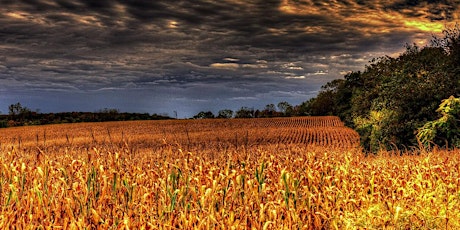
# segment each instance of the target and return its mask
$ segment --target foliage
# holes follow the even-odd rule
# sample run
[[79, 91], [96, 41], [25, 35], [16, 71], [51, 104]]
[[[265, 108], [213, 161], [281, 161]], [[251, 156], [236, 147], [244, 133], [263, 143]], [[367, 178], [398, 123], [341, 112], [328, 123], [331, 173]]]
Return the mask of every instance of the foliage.
[[[18, 102], [9, 106], [9, 115], [0, 115], [0, 128], [27, 125], [39, 125], [65, 123], [90, 122], [115, 121], [138, 120], [149, 120], [172, 119], [168, 115], [158, 114], [149, 115], [148, 113], [132, 113], [120, 112], [118, 109], [108, 108], [101, 109], [94, 112], [72, 112], [50, 113], [40, 113], [38, 111], [32, 111]], [[303, 116], [307, 115], [305, 102], [297, 106], [293, 106], [284, 100], [276, 106], [273, 104], [267, 104], [263, 110], [254, 110], [254, 108], [243, 107], [234, 113], [231, 109], [220, 109], [216, 117], [211, 111], [201, 111], [191, 118], [196, 119], [224, 118], [229, 119], [235, 115], [235, 118], [251, 118], [274, 117], [282, 117]], [[177, 119], [177, 112], [173, 111], [176, 115]], [[279, 111], [276, 110], [277, 106]]]
[[396, 58], [385, 56], [372, 60], [363, 72], [353, 72], [345, 75], [344, 79], [335, 80], [326, 84], [316, 98], [310, 100], [308, 104], [309, 112], [313, 115], [337, 115], [349, 126], [355, 128], [360, 134], [362, 138], [362, 145], [367, 149], [376, 151], [381, 148], [389, 149], [394, 147], [401, 148], [418, 145], [415, 133], [428, 120], [433, 120], [437, 118], [436, 109], [440, 101], [452, 95], [459, 95], [460, 89], [460, 67], [459, 63], [460, 43], [460, 28], [458, 27], [444, 31], [444, 38], [434, 38], [431, 46], [420, 48], [415, 45], [408, 45], [406, 51]]
[[17, 126], [34, 125], [40, 125], [64, 123], [92, 122], [115, 121], [140, 120], [152, 120], [171, 119], [169, 116], [154, 114], [150, 115], [147, 113], [132, 113], [120, 112], [115, 109], [107, 109], [107, 108], [94, 112], [72, 112], [50, 113], [40, 113], [37, 111], [32, 111], [19, 103], [9, 105], [9, 115], [0, 115], [0, 126], [1, 128]]
[[0, 120], [0, 128], [4, 128], [8, 127], [8, 120], [6, 119], [4, 120]]
[[233, 111], [229, 109], [222, 109], [224, 110], [219, 110], [217, 118], [226, 118], [228, 119], [233, 117]]
[[452, 96], [447, 99], [443, 100], [439, 107], [436, 111], [441, 114], [440, 118], [434, 121], [427, 122], [424, 126], [419, 129], [417, 133], [417, 137], [422, 144], [429, 146], [433, 143], [440, 146], [445, 145], [448, 147], [453, 147], [460, 148], [460, 98], [456, 98]]
[[30, 109], [22, 105], [19, 102], [15, 104], [11, 104], [9, 107], [9, 115], [11, 120], [16, 120], [19, 122], [23, 122], [24, 119], [26, 119], [26, 117], [31, 116], [32, 112]]
[[294, 112], [294, 107], [289, 103], [285, 101], [281, 101], [283, 102], [279, 102], [277, 105], [278, 108], [283, 115], [284, 116], [292, 116]]
[[379, 111], [371, 111], [369, 117], [364, 118], [360, 117], [356, 117], [354, 121], [356, 125], [356, 129], [361, 135], [361, 142], [365, 144], [366, 146], [370, 146], [370, 150], [374, 152], [378, 151], [385, 143], [395, 142], [391, 140], [387, 140], [388, 136], [388, 130], [391, 125], [395, 120], [395, 112], [388, 110], [384, 109]]
[[307, 106], [308, 114], [315, 116], [332, 115], [336, 115], [340, 117], [344, 121], [346, 125], [353, 126], [353, 122], [354, 116], [353, 117], [350, 111], [351, 109], [351, 104], [352, 96], [354, 91], [360, 89], [363, 85], [362, 79], [361, 72], [350, 72], [344, 76], [344, 79], [337, 79], [332, 81], [321, 87], [321, 90], [316, 98], [312, 98], [307, 102]]
[[29, 111], [31, 111], [26, 107], [22, 106], [21, 103], [17, 102], [19, 103], [13, 104], [12, 103], [9, 107], [9, 115], [14, 116], [22, 114], [20, 113], [25, 113]]
[[255, 112], [253, 108], [243, 107], [240, 108], [240, 109], [235, 112], [235, 118], [254, 118], [255, 116]]
[[202, 111], [200, 112], [192, 117], [194, 118], [192, 119], [208, 119], [213, 118], [215, 117], [213, 113], [210, 111], [204, 112], [206, 111]]

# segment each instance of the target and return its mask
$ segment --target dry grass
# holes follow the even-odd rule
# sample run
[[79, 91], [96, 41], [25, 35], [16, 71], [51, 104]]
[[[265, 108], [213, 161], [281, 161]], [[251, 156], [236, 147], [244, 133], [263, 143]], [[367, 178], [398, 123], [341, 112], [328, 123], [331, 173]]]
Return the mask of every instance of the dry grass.
[[418, 155], [395, 156], [385, 153], [366, 158], [356, 146], [357, 137], [333, 117], [317, 118], [318, 122], [300, 119], [280, 119], [133, 122], [81, 124], [0, 129], [1, 142], [0, 153], [0, 228], [20, 228], [31, 229], [51, 227], [69, 229], [99, 228], [104, 229], [246, 229], [250, 228], [265, 229], [460, 229], [460, 175], [460, 150], [423, 152]]

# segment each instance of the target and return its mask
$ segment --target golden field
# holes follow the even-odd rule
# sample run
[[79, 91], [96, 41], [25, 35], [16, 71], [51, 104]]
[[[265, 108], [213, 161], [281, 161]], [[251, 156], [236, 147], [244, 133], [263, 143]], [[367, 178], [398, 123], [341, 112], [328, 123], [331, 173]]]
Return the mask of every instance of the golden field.
[[304, 117], [300, 118], [185, 120], [117, 122], [69, 124], [0, 129], [0, 228], [37, 229], [296, 229], [460, 229], [460, 151], [422, 150], [399, 156], [399, 152], [384, 152], [366, 157], [359, 147], [359, 136], [336, 117]]

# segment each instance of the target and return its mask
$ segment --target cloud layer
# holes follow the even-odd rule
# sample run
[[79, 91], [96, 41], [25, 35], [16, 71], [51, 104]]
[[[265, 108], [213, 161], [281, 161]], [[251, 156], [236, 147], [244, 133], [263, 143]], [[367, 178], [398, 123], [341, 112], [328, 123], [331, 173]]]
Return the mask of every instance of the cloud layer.
[[5, 112], [7, 105], [19, 101], [31, 102], [29, 106], [49, 111], [66, 110], [95, 110], [102, 107], [116, 107], [122, 110], [171, 113], [174, 109], [189, 117], [200, 110], [235, 109], [241, 106], [260, 106], [281, 101], [299, 103], [315, 95], [321, 85], [352, 70], [361, 70], [370, 58], [401, 52], [405, 43], [418, 43], [422, 45], [434, 34], [440, 33], [446, 25], [450, 25], [459, 20], [459, 0], [429, 1], [396, 0], [392, 1], [328, 0], [224, 0], [220, 1], [200, 0], [191, 1], [147, 0], [130, 1], [126, 0], [111, 1], [107, 0], [1, 0], [0, 19], [0, 109]]

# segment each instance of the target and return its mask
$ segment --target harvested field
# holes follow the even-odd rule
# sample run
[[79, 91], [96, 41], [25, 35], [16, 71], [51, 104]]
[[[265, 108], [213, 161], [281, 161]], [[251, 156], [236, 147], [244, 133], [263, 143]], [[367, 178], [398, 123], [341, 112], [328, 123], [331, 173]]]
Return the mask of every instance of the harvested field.
[[355, 131], [343, 125], [339, 118], [330, 116], [331, 117], [307, 117], [252, 119], [226, 119], [192, 120], [139, 121], [125, 122], [88, 123], [10, 128], [0, 136], [0, 143], [16, 144], [21, 147], [34, 146], [48, 147], [71, 146], [90, 147], [96, 145], [118, 145], [128, 144], [139, 149], [150, 149], [155, 150], [163, 148], [167, 144], [179, 146], [183, 149], [200, 150], [207, 148], [228, 148], [250, 147], [266, 145], [286, 145], [293, 144], [304, 145], [325, 146], [337, 148], [350, 148], [359, 146], [359, 136]]

